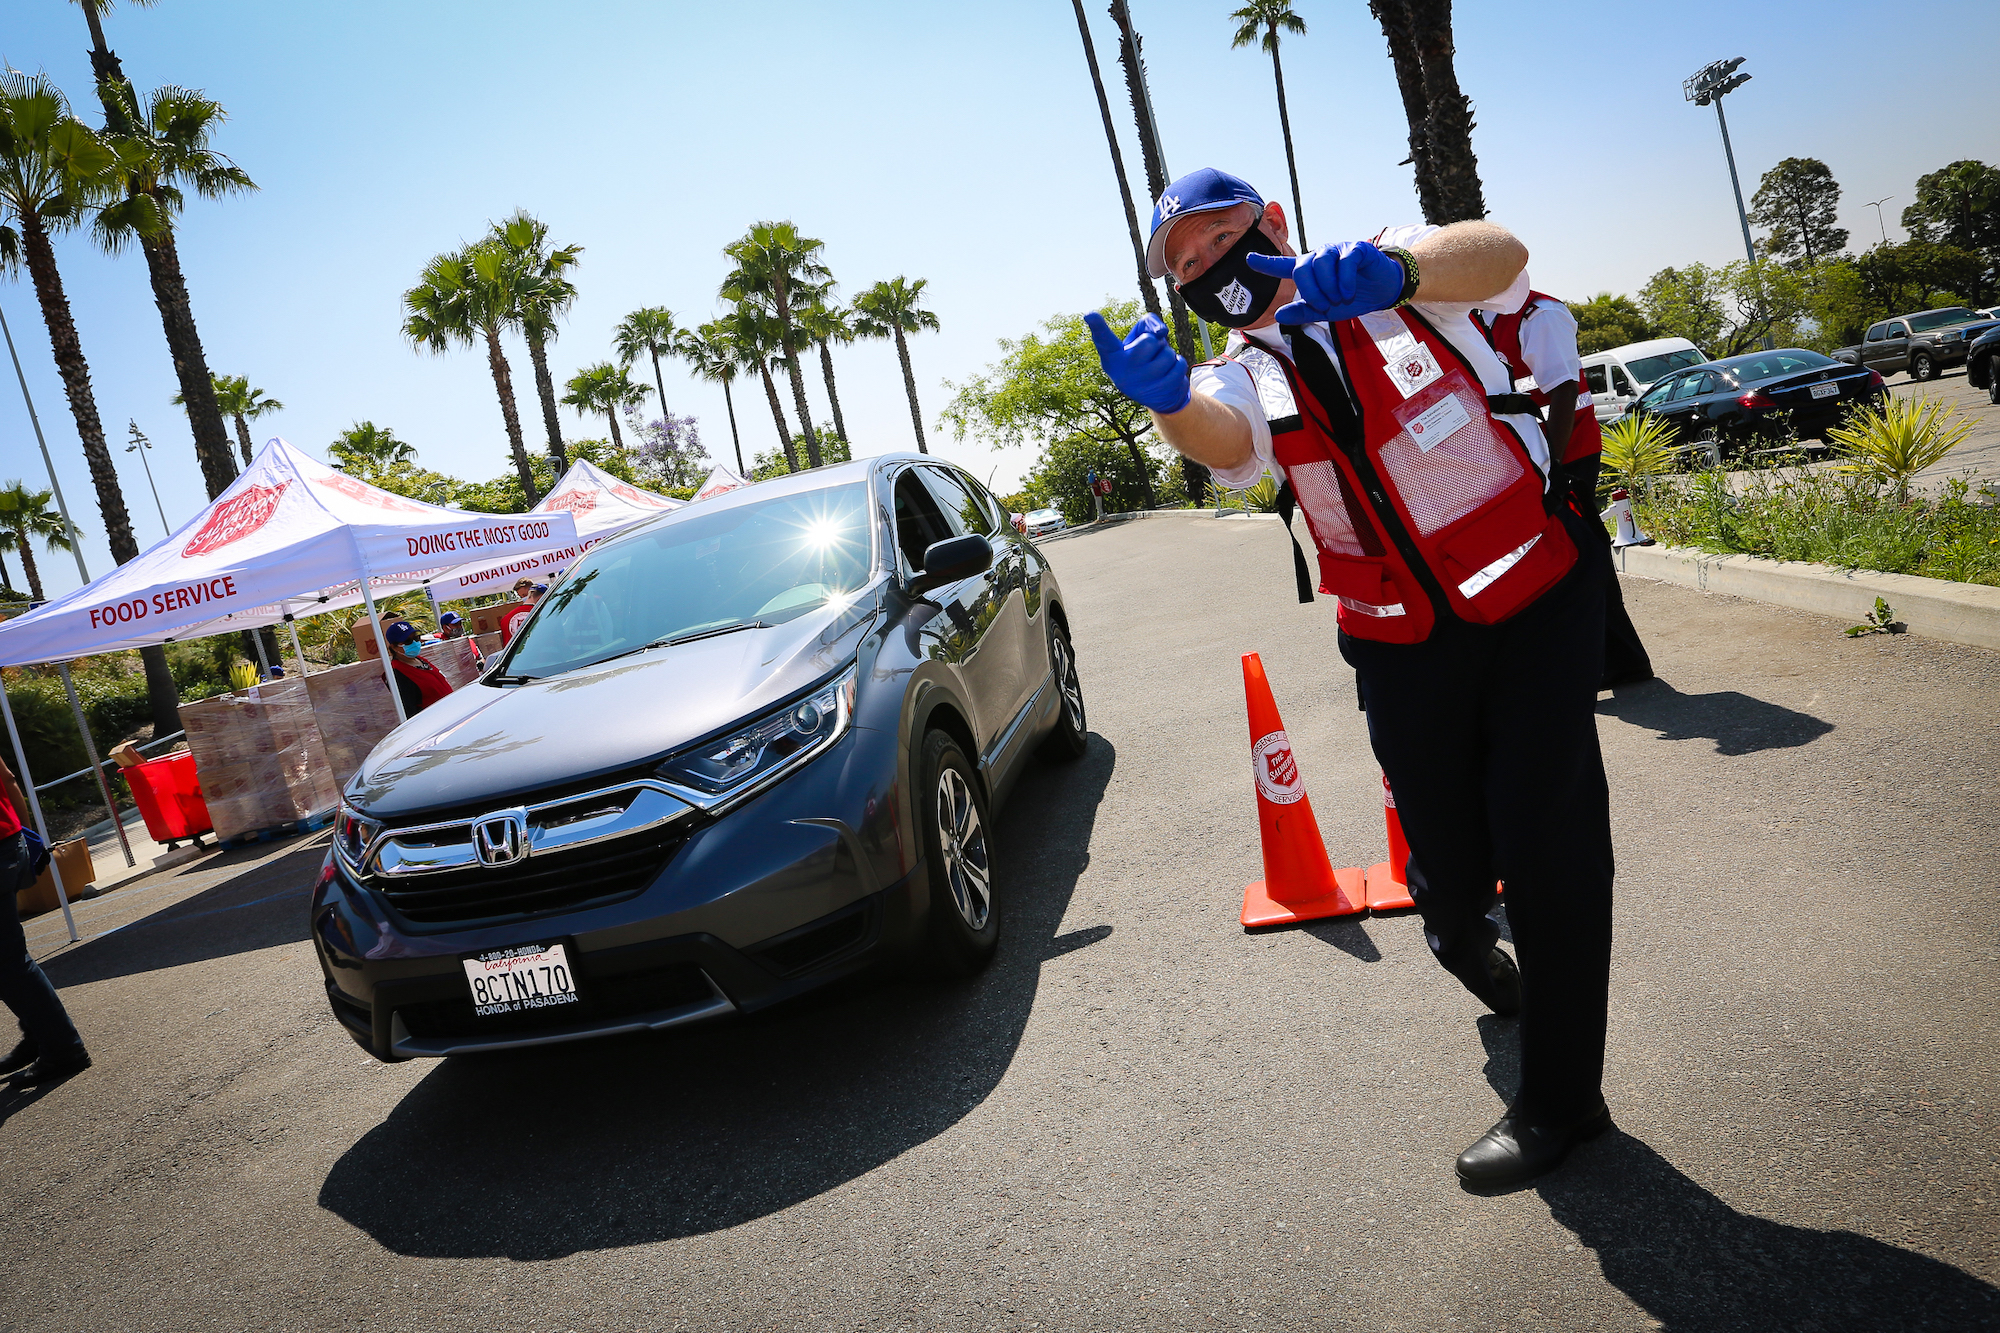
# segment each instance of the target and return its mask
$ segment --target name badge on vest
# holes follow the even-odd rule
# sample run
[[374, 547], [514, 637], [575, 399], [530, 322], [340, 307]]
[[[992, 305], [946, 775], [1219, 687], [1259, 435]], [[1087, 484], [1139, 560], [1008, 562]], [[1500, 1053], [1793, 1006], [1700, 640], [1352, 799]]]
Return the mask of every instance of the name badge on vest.
[[1361, 315], [1361, 320], [1384, 359], [1385, 371], [1405, 399], [1442, 377], [1443, 372], [1431, 348], [1417, 339], [1400, 316], [1392, 312], [1377, 311]]

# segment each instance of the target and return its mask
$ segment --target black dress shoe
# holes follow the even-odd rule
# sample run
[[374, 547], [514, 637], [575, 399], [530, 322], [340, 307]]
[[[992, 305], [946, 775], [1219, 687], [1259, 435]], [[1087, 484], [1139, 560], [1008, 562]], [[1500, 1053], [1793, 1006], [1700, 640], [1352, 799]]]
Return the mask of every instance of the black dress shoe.
[[24, 1038], [16, 1046], [0, 1063], [0, 1078], [8, 1077], [34, 1063], [38, 1055], [38, 1048], [34, 1042]]
[[73, 1052], [60, 1056], [43, 1056], [37, 1059], [23, 1071], [13, 1076], [13, 1080], [17, 1085], [28, 1086], [48, 1085], [64, 1080], [90, 1067], [92, 1061], [86, 1050], [80, 1047]]
[[1454, 971], [1466, 988], [1497, 1014], [1506, 1018], [1518, 1014], [1522, 1005], [1520, 975], [1515, 961], [1496, 945], [1481, 963], [1470, 969]]
[[1595, 1111], [1579, 1121], [1560, 1123], [1527, 1116], [1516, 1116], [1512, 1110], [1456, 1159], [1456, 1173], [1465, 1184], [1476, 1187], [1497, 1187], [1520, 1183], [1547, 1173], [1559, 1165], [1577, 1144], [1599, 1136], [1613, 1126], [1608, 1110], [1601, 1101]]

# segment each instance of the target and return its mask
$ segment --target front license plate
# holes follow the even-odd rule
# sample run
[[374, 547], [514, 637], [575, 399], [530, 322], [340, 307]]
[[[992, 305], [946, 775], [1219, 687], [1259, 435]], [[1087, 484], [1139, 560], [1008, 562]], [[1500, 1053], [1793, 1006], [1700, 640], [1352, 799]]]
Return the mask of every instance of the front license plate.
[[563, 943], [524, 945], [480, 954], [462, 960], [471, 991], [475, 1014], [485, 1018], [576, 1004], [579, 999]]
[[1810, 386], [1810, 396], [1814, 399], [1822, 399], [1836, 397], [1839, 392], [1839, 384], [1831, 383], [1821, 383]]

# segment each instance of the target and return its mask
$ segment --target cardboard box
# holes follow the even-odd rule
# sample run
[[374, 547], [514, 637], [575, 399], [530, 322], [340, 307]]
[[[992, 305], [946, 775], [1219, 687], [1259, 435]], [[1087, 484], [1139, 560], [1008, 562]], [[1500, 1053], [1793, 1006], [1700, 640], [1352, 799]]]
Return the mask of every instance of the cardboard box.
[[474, 609], [465, 613], [473, 635], [482, 636], [490, 633], [497, 634], [501, 632], [507, 615], [524, 608], [527, 604], [513, 600], [507, 602]]
[[60, 906], [57, 896], [54, 867], [61, 866], [64, 891], [72, 902], [76, 901], [87, 887], [94, 882], [95, 871], [87, 840], [76, 839], [55, 845], [51, 868], [46, 868], [34, 884], [17, 892], [17, 906], [20, 916], [24, 918], [55, 910]]
[[[227, 840], [247, 832], [280, 826], [331, 808], [338, 794], [306, 679], [286, 679], [183, 706], [179, 712], [199, 774], [200, 788], [219, 839]], [[379, 672], [379, 662], [366, 667]]]

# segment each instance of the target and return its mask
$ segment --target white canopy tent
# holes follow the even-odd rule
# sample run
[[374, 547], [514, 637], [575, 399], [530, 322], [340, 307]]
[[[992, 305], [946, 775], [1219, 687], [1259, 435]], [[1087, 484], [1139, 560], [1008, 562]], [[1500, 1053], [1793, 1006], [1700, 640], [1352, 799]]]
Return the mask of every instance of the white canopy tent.
[[577, 558], [610, 535], [665, 512], [682, 507], [686, 503], [626, 484], [586, 460], [577, 460], [531, 514], [569, 514], [575, 525], [576, 541], [515, 559], [474, 561], [429, 577], [432, 600], [440, 602], [504, 592], [523, 575], [544, 582], [564, 572]]
[[700, 501], [749, 484], [746, 480], [722, 465], [716, 465], [692, 497], [694, 501]]
[[[383, 643], [374, 593], [418, 587], [471, 553], [502, 561], [576, 543], [576, 522], [567, 509], [529, 515], [487, 515], [419, 502], [368, 485], [314, 460], [282, 439], [272, 439], [224, 493], [164, 541], [82, 588], [0, 625], [0, 666], [69, 661], [77, 657], [249, 629], [363, 603]], [[46, 840], [48, 834], [4, 688], [0, 702], [37, 828]], [[404, 713], [387, 653], [380, 660], [399, 719]], [[69, 920], [68, 898], [58, 878], [58, 895]], [[96, 752], [86, 730], [84, 739], [94, 767]]]

